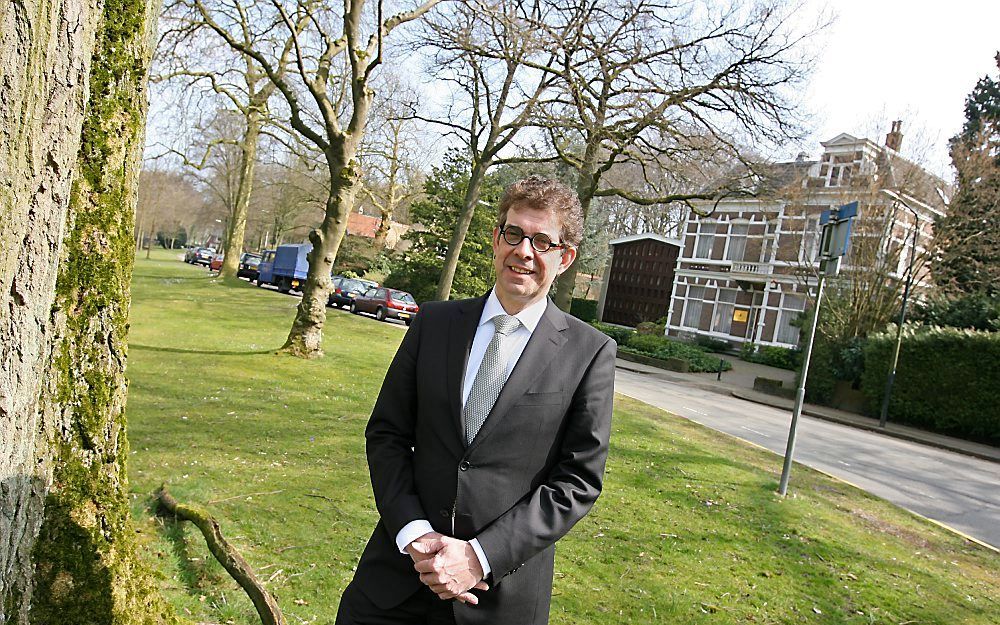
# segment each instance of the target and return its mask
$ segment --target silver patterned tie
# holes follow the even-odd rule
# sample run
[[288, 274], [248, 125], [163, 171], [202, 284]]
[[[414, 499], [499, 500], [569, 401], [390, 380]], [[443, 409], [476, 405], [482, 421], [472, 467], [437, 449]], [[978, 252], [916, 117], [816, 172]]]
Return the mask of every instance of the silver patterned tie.
[[463, 421], [465, 425], [465, 434], [467, 446], [472, 442], [482, 426], [497, 399], [506, 380], [507, 364], [507, 356], [503, 348], [510, 335], [520, 327], [521, 323], [516, 317], [502, 314], [491, 318], [496, 330], [487, 348], [472, 386], [463, 411]]

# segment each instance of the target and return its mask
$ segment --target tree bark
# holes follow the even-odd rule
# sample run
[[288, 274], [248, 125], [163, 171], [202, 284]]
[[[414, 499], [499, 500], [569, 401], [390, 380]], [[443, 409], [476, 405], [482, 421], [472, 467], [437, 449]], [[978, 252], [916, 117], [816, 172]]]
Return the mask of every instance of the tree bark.
[[[220, 275], [225, 280], [235, 280], [244, 243], [247, 218], [251, 196], [259, 137], [265, 114], [263, 108], [266, 104], [266, 99], [263, 103], [252, 101], [249, 105], [245, 119], [246, 127], [241, 143], [241, 160], [239, 177], [235, 200], [230, 217], [228, 232], [224, 246], [224, 257]], [[268, 96], [272, 90], [267, 90]]]
[[2, 202], [0, 289], [11, 296], [0, 313], [0, 455], [0, 622], [13, 624], [42, 623], [155, 623], [173, 620], [135, 556], [134, 532], [129, 524], [124, 407], [126, 384], [124, 374], [130, 274], [134, 255], [134, 212], [145, 115], [145, 89], [157, 3], [133, 0], [93, 3], [76, 0], [15, 0], [0, 7], [0, 19], [6, 26], [0, 34], [0, 70], [3, 74], [4, 98], [0, 99], [0, 124], [10, 132], [0, 133], [0, 195]]
[[319, 229], [312, 230], [309, 235], [313, 248], [307, 256], [309, 266], [302, 298], [297, 308], [296, 315], [282, 351], [303, 358], [322, 358], [322, 334], [326, 316], [326, 306], [332, 286], [331, 274], [334, 262], [347, 229], [348, 216], [353, 208], [360, 182], [360, 171], [355, 157], [359, 138], [355, 136], [344, 139], [333, 144], [326, 157], [331, 169], [331, 179], [337, 182], [331, 185], [323, 221]]
[[[596, 190], [599, 177], [595, 172], [595, 158], [596, 146], [588, 146], [584, 160], [578, 170], [577, 177], [577, 192], [581, 203], [583, 219], [585, 223]], [[556, 287], [556, 293], [552, 302], [563, 311], [569, 312], [575, 288], [578, 268], [575, 262], [564, 273], [559, 276]]]

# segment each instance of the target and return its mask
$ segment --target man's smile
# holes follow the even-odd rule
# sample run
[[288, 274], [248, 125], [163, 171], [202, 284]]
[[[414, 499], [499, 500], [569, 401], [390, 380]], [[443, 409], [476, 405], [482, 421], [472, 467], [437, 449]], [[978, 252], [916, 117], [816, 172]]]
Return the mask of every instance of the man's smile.
[[529, 275], [535, 272], [521, 267], [513, 266], [508, 266], [509, 269], [515, 273], [522, 275]]

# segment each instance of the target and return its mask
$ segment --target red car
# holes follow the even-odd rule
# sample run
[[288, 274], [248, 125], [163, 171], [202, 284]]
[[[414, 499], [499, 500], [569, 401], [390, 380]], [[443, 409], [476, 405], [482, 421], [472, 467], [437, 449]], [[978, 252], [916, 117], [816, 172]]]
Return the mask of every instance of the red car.
[[224, 260], [224, 253], [216, 253], [212, 258], [209, 264], [209, 271], [220, 271]]
[[374, 314], [378, 320], [384, 321], [388, 318], [400, 319], [408, 326], [419, 311], [419, 307], [410, 293], [383, 287], [369, 288], [364, 294], [359, 294], [351, 303], [351, 312], [357, 314], [364, 312]]

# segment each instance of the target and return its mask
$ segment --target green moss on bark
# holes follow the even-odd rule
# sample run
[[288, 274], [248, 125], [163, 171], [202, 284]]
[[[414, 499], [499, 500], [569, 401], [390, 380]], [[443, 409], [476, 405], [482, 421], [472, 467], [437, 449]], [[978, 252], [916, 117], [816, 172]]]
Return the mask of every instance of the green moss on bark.
[[49, 396], [42, 399], [48, 407], [53, 484], [46, 497], [44, 521], [31, 555], [36, 572], [30, 617], [31, 623], [132, 625], [175, 621], [136, 555], [136, 543], [130, 524], [125, 464], [128, 452], [124, 411], [126, 384], [124, 376], [130, 295], [129, 286], [133, 257], [134, 200], [145, 110], [145, 85], [149, 57], [147, 23], [157, 12], [144, 0], [105, 0], [92, 63], [89, 96], [56, 289], [54, 309], [58, 339], [49, 374]]

